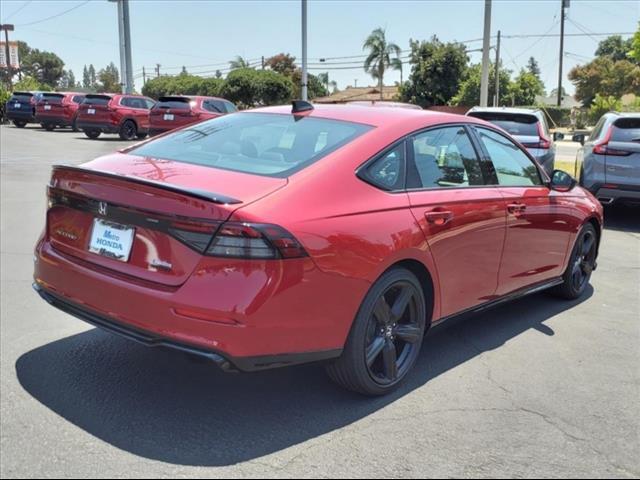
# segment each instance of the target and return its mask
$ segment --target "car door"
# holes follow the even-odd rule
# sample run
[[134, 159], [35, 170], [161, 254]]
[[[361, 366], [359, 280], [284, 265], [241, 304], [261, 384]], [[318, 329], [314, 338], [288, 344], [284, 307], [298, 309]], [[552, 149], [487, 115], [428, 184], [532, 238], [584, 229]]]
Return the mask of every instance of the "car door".
[[476, 126], [474, 129], [486, 159], [490, 160], [493, 172], [499, 185], [499, 191], [505, 199], [507, 212], [506, 234], [496, 294], [501, 296], [517, 290], [561, 275], [570, 239], [571, 232], [575, 230], [576, 217], [572, 215], [571, 201], [567, 194], [554, 191], [544, 184], [538, 168], [531, 158], [512, 140], [505, 134], [492, 129]]
[[505, 233], [506, 212], [505, 203], [497, 187], [487, 185], [485, 170], [480, 155], [469, 134], [468, 128], [462, 124], [432, 128], [415, 134], [408, 139], [407, 190], [412, 212], [423, 232], [436, 265], [440, 289], [441, 315], [445, 317], [465, 310], [492, 299], [497, 287], [499, 268]]

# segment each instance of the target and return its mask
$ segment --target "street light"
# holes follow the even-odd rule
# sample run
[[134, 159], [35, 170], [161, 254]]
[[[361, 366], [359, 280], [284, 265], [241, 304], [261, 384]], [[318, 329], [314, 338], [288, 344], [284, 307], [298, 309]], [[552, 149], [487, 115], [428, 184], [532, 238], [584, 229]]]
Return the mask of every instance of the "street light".
[[8, 76], [7, 75], [8, 80], [9, 90], [12, 90], [12, 77], [10, 57], [10, 52], [8, 34], [9, 31], [14, 31], [14, 24], [0, 24], [0, 31], [4, 29], [5, 35], [5, 58]]

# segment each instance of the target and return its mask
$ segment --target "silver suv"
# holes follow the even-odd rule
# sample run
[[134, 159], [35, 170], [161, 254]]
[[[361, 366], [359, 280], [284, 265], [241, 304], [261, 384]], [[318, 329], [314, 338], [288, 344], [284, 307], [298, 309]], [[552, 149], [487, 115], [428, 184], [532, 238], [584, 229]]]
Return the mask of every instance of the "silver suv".
[[574, 135], [573, 139], [583, 144], [577, 155], [577, 163], [582, 166], [579, 178], [579, 184], [593, 193], [603, 204], [608, 205], [615, 202], [628, 203], [640, 203], [640, 113], [623, 113], [611, 112], [606, 114], [600, 119], [586, 142], [583, 135]]
[[[551, 135], [543, 111], [536, 109], [497, 107], [475, 107], [468, 111], [466, 115], [485, 120], [498, 126], [509, 133], [512, 137], [522, 144], [527, 150], [543, 168], [550, 178], [554, 169], [555, 152], [556, 148], [553, 140], [557, 137]], [[557, 139], [563, 139], [560, 134]]]

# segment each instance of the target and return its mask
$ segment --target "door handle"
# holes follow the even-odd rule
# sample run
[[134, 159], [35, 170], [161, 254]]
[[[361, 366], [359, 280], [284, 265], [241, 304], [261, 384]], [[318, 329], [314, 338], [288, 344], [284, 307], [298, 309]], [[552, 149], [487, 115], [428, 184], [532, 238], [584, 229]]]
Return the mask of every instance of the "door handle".
[[508, 204], [507, 207], [508, 212], [516, 215], [524, 213], [526, 209], [526, 205], [521, 203], [511, 203], [513, 204]]
[[446, 224], [453, 219], [454, 215], [452, 211], [433, 211], [429, 212], [425, 212], [425, 217], [428, 223], [435, 225], [441, 226]]

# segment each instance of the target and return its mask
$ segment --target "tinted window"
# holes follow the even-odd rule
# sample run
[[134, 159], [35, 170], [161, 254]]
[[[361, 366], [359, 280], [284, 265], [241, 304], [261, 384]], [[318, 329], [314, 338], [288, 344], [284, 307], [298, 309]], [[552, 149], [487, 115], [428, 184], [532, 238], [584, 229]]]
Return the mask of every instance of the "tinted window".
[[404, 185], [405, 145], [403, 141], [400, 144], [385, 152], [370, 164], [363, 173], [363, 179], [385, 190], [393, 190], [402, 189]]
[[64, 95], [60, 94], [56, 94], [47, 93], [43, 94], [42, 99], [50, 103], [61, 103], [64, 97]]
[[145, 99], [143, 98], [129, 97], [125, 97], [121, 99], [121, 105], [131, 108], [145, 109], [147, 108], [147, 104]]
[[483, 185], [484, 181], [481, 171], [479, 160], [465, 129], [459, 126], [428, 130], [412, 138], [411, 145], [413, 152], [414, 163], [410, 167], [410, 173], [408, 177], [407, 188], [417, 188], [452, 187], [475, 185]]
[[598, 138], [601, 133], [603, 129], [603, 127], [606, 121], [606, 117], [602, 116], [600, 119], [597, 123], [588, 139], [590, 140], [594, 140]]
[[224, 104], [226, 108], [227, 113], [232, 113], [237, 111], [237, 109], [233, 103], [229, 102], [224, 102]]
[[143, 156], [148, 156], [261, 175], [285, 177], [311, 164], [372, 128], [366, 125], [334, 120], [289, 115], [258, 113], [239, 113], [220, 117], [196, 124], [134, 149], [128, 153]]
[[506, 137], [496, 132], [482, 128], [477, 128], [482, 143], [487, 151], [495, 169], [498, 179], [500, 185], [515, 186], [520, 186], [541, 185], [541, 180], [536, 166], [529, 158], [519, 147]]
[[74, 97], [73, 95], [72, 101], [77, 104], [79, 104], [83, 103], [85, 97], [81, 95], [75, 95]]
[[168, 109], [190, 109], [190, 104], [191, 100], [186, 97], [160, 97], [156, 105], [157, 108]]
[[144, 101], [146, 105], [146, 108], [150, 109], [153, 108], [156, 102], [150, 99], [146, 98], [145, 97]]
[[111, 99], [112, 98], [108, 96], [98, 95], [87, 95], [83, 103], [85, 104], [98, 105], [107, 105]]
[[611, 138], [612, 141], [627, 142], [640, 142], [640, 118], [623, 118], [618, 120], [614, 123]]
[[32, 94], [22, 93], [16, 93], [11, 96], [11, 97], [9, 101], [26, 102], [30, 102], [33, 95]]
[[539, 136], [537, 121], [539, 120], [533, 115], [520, 114], [522, 115], [490, 112], [472, 112], [468, 115], [474, 117], [483, 119], [498, 126], [512, 135], [525, 136]]
[[206, 110], [217, 113], [226, 113], [227, 111], [224, 102], [217, 100], [206, 100], [203, 102], [203, 106]]

